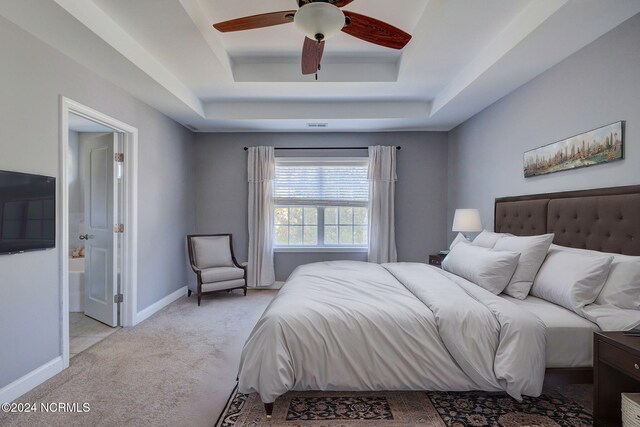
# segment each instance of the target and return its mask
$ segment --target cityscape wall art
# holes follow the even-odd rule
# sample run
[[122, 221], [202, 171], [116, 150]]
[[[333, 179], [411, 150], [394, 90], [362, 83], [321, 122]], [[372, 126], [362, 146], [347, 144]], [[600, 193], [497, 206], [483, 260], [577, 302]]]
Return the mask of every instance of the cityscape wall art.
[[623, 159], [624, 145], [624, 138], [623, 134], [624, 122], [620, 121], [572, 137], [525, 152], [524, 157], [524, 176], [527, 178], [556, 172], [601, 164]]

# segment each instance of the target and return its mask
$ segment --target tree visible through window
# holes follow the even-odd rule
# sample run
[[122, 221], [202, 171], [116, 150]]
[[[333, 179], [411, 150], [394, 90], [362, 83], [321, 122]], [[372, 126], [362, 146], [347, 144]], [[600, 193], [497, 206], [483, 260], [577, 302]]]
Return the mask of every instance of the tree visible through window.
[[334, 245], [366, 245], [368, 242], [367, 237], [368, 215], [367, 208], [359, 207], [328, 207], [324, 209], [324, 238], [325, 244]]
[[368, 243], [368, 212], [367, 207], [368, 195], [367, 158], [277, 158], [276, 163], [276, 177], [274, 185], [275, 207], [274, 211], [275, 247], [366, 247]]
[[317, 246], [318, 242], [318, 213], [317, 208], [299, 207], [275, 207], [275, 245]]

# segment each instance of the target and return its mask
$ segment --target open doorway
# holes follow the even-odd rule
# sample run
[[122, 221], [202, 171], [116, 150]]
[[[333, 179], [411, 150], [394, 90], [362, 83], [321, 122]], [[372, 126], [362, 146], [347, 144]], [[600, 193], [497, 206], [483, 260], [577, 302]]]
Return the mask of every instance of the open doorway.
[[108, 127], [75, 114], [69, 114], [69, 153], [67, 166], [69, 253], [69, 350], [71, 358], [115, 332], [121, 324], [119, 314], [120, 277], [121, 271], [122, 249], [117, 228], [122, 216], [120, 211], [123, 179], [122, 165], [115, 154], [121, 152], [121, 134]]
[[64, 364], [68, 367], [70, 358], [109, 336], [122, 326], [135, 325], [136, 291], [136, 162], [137, 130], [103, 114], [62, 97], [60, 206], [62, 222], [60, 235], [61, 271], [62, 344]]

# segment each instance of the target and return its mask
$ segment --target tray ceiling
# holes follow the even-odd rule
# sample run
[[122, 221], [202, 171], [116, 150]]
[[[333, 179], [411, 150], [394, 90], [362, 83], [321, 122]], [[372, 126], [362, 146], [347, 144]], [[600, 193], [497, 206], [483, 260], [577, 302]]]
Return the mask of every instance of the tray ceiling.
[[[297, 8], [295, 0], [82, 0], [54, 0], [45, 4], [32, 2], [8, 2], [0, 8], [0, 15], [180, 122], [203, 131], [358, 131], [449, 130], [640, 11], [640, 2], [633, 0], [488, 0], [357, 0], [344, 8], [388, 22], [414, 35], [411, 43], [401, 52], [369, 44], [342, 33], [327, 41], [319, 82], [299, 72], [303, 37], [293, 24], [235, 33], [218, 33], [211, 25], [216, 22], [254, 14]], [[327, 128], [308, 128], [308, 122], [328, 122]]]

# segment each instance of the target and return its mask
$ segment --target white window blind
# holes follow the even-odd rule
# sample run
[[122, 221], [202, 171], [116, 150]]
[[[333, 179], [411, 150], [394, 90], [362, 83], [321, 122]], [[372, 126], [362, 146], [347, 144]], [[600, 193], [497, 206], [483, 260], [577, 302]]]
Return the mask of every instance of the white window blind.
[[368, 158], [276, 158], [276, 173], [274, 185], [274, 199], [276, 205], [305, 205], [328, 206], [367, 206], [369, 185], [367, 177], [368, 167]]

